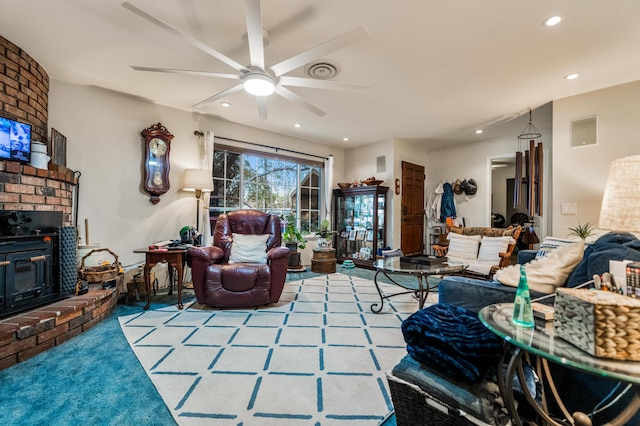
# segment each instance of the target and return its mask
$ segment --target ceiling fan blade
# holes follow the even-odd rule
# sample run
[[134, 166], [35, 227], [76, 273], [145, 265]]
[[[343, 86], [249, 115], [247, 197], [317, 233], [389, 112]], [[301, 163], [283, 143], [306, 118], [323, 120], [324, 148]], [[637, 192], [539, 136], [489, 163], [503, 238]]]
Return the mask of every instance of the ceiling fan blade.
[[198, 107], [203, 105], [207, 103], [210, 103], [217, 100], [236, 92], [243, 90], [243, 84], [241, 83], [237, 85], [227, 89], [212, 96], [198, 103], [193, 105], [192, 107]]
[[267, 101], [266, 96], [256, 96], [256, 98], [258, 106], [259, 116], [261, 120], [266, 120], [267, 118]]
[[131, 66], [131, 68], [137, 71], [144, 71], [166, 73], [170, 73], [188, 75], [192, 75], [210, 77], [224, 78], [231, 79], [240, 79], [240, 75], [232, 74], [226, 74], [213, 72], [192, 70], [188, 70], [167, 68], [141, 67], [143, 66]]
[[371, 89], [371, 86], [327, 80], [320, 80], [287, 76], [279, 76], [279, 84], [286, 86], [304, 87], [322, 89], [343, 91], [362, 92], [362, 93], [367, 92]]
[[239, 71], [248, 71], [245, 66], [242, 65], [225, 55], [189, 35], [153, 16], [140, 9], [128, 2], [123, 2], [122, 6], [139, 16], [167, 31], [185, 40], [195, 47], [235, 69]]
[[261, 0], [245, 0], [245, 9], [247, 29], [247, 34], [250, 57], [250, 62], [252, 66], [257, 67], [263, 70], [265, 66], [264, 59], [264, 45], [262, 25], [261, 4]]
[[325, 117], [326, 113], [313, 105], [309, 103], [299, 96], [285, 87], [276, 84], [275, 88], [275, 92], [290, 101], [308, 110], [321, 117]]
[[274, 40], [282, 36], [286, 36], [291, 31], [307, 22], [317, 15], [317, 5], [311, 5], [301, 10], [286, 18], [282, 21], [268, 28], [267, 27], [271, 40]]
[[328, 41], [274, 65], [270, 69], [276, 76], [280, 76], [292, 70], [302, 66], [313, 60], [348, 46], [369, 36], [367, 28], [363, 26], [334, 38]]
[[[279, 38], [288, 36], [289, 33], [296, 28], [301, 26], [317, 15], [317, 6], [311, 5], [295, 13], [281, 22], [267, 28], [263, 26], [262, 30], [263, 46], [265, 52], [268, 45]], [[248, 36], [246, 33], [242, 38], [244, 42], [230, 50], [225, 52], [230, 57], [237, 57], [247, 52]]]

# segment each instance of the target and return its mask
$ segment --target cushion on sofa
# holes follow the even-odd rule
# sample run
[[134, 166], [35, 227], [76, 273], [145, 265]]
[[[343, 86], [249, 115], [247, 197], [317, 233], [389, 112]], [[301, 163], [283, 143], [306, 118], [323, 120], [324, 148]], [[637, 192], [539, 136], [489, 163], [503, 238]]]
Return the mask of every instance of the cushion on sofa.
[[452, 262], [471, 262], [476, 260], [478, 255], [478, 250], [481, 239], [481, 235], [467, 236], [454, 233], [449, 233], [447, 237], [449, 240], [449, 247], [447, 253], [447, 258]]
[[535, 258], [538, 259], [547, 255], [552, 251], [558, 248], [563, 247], [567, 245], [572, 244], [577, 242], [577, 240], [562, 239], [554, 237], [545, 237], [540, 245]]
[[[580, 241], [552, 250], [548, 255], [532, 261], [525, 265], [525, 269], [528, 283], [530, 289], [538, 292], [547, 293], [554, 293], [556, 288], [564, 285], [574, 268], [579, 264], [583, 257], [584, 249], [584, 241]], [[514, 287], [517, 287], [520, 275], [520, 265], [511, 265], [496, 272], [493, 278], [502, 284]]]
[[498, 265], [500, 261], [500, 257], [499, 254], [506, 252], [509, 245], [517, 243], [511, 236], [491, 237], [483, 236], [481, 240], [480, 247], [477, 259], [479, 263], [487, 263], [493, 265]]
[[515, 231], [518, 228], [511, 226], [507, 228], [474, 227], [450, 227], [448, 232], [463, 235], [477, 235], [490, 237], [509, 236], [513, 236]]

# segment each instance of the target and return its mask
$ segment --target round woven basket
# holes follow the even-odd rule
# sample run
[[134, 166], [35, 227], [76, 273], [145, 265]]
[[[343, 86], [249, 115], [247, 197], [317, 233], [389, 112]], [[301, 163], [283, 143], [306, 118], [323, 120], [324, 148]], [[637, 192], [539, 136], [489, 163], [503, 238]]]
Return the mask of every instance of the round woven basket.
[[[102, 282], [110, 280], [116, 277], [119, 271], [119, 267], [118, 256], [113, 252], [107, 248], [93, 249], [82, 258], [79, 272], [81, 279], [88, 281], [86, 282], [95, 283]], [[109, 265], [103, 265], [88, 267], [84, 267], [85, 259], [93, 254], [102, 251], [108, 251], [115, 259], [113, 263]]]

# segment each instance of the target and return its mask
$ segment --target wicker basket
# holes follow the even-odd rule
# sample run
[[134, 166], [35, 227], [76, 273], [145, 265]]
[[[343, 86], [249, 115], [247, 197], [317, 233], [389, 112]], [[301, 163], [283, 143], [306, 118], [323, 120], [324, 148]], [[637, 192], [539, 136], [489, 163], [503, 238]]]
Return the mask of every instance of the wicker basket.
[[[107, 248], [93, 249], [84, 256], [83, 256], [79, 270], [80, 278], [90, 283], [95, 283], [107, 281], [113, 279], [118, 275], [120, 266], [117, 255]], [[109, 265], [103, 265], [88, 267], [84, 267], [85, 259], [94, 253], [100, 252], [103, 251], [108, 251], [115, 259], [113, 263]]]
[[555, 334], [594, 356], [605, 358], [640, 361], [640, 300], [611, 292], [561, 288], [557, 290], [554, 308], [554, 330]]

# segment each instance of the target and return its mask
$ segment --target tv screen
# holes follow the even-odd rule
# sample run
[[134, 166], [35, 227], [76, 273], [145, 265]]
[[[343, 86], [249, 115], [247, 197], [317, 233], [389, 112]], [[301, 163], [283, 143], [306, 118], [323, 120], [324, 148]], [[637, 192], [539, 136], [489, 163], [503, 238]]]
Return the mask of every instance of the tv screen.
[[31, 125], [2, 117], [0, 117], [0, 160], [6, 159], [28, 163], [30, 161], [31, 147]]

